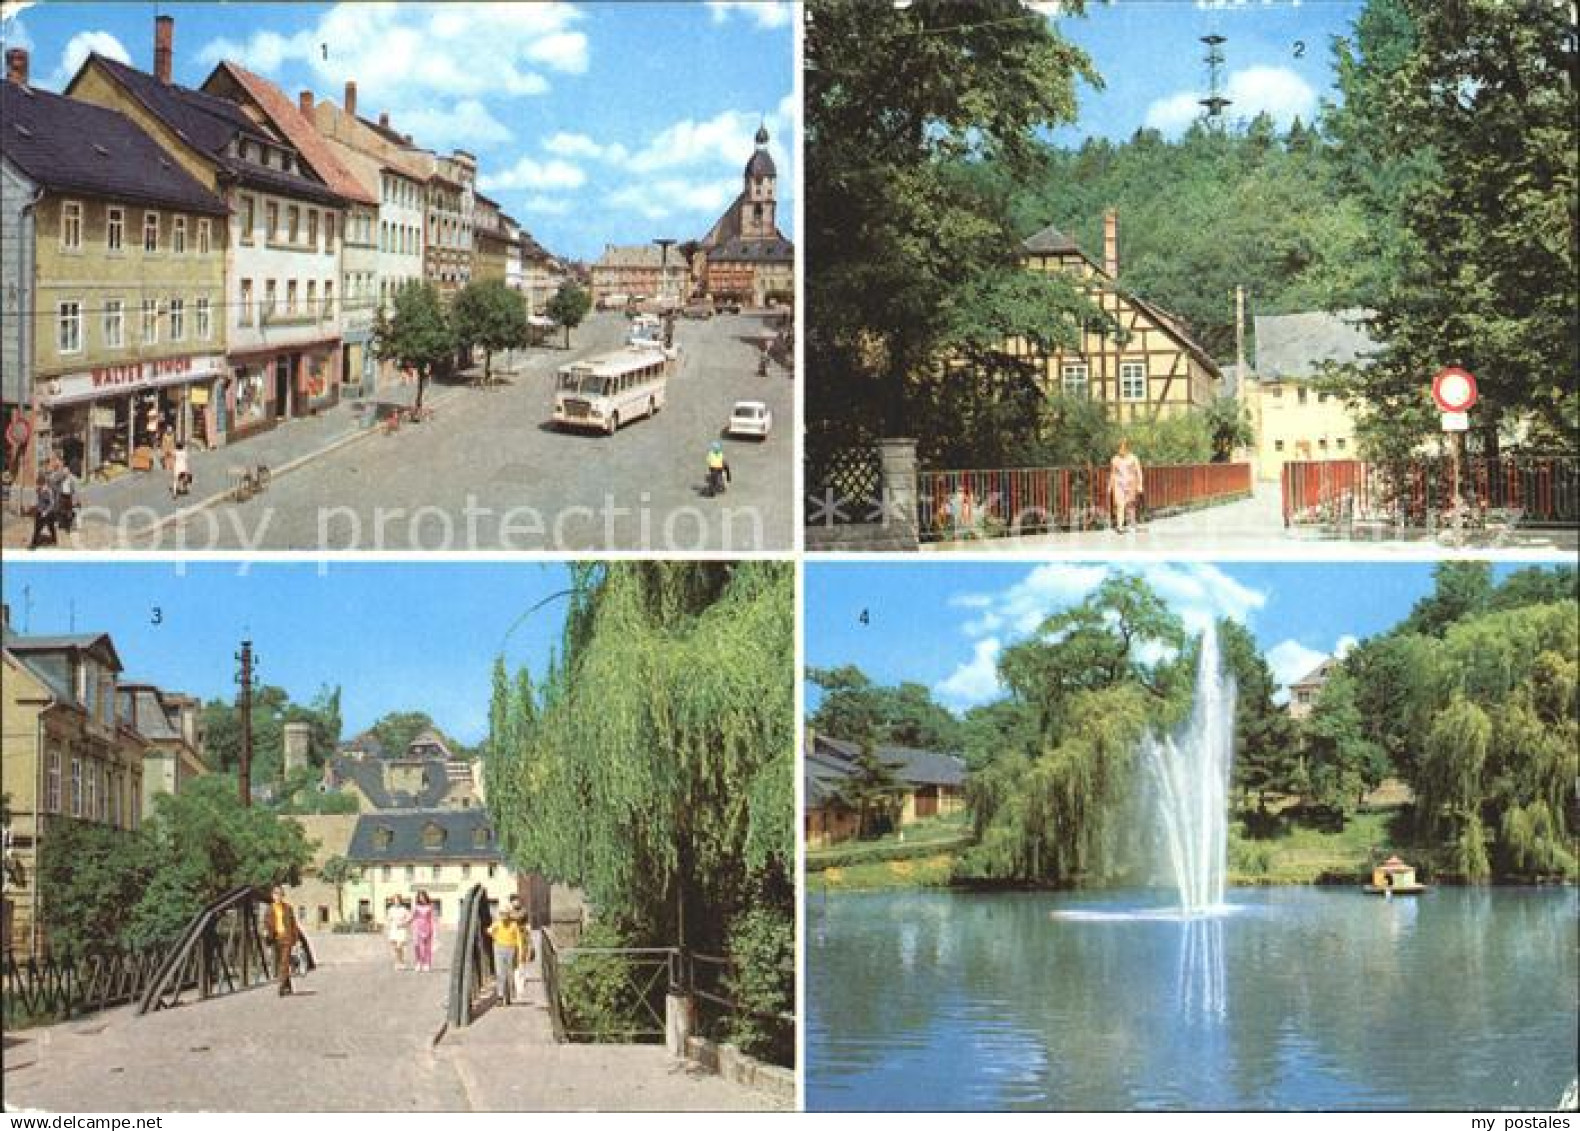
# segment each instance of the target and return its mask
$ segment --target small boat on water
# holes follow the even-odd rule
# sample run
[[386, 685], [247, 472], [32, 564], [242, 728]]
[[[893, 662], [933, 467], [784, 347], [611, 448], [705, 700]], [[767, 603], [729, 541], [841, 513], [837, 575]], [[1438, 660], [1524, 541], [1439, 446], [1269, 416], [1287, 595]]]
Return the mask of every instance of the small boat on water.
[[1381, 895], [1388, 897], [1395, 895], [1415, 895], [1427, 891], [1428, 887], [1417, 880], [1414, 868], [1404, 863], [1397, 855], [1393, 855], [1381, 864], [1373, 868], [1371, 882], [1361, 889], [1368, 894]]

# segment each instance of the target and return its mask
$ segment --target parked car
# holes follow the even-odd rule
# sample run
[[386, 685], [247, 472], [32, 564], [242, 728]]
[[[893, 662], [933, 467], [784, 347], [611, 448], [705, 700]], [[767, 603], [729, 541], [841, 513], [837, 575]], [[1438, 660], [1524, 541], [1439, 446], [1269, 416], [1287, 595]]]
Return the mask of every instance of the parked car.
[[686, 305], [681, 312], [683, 317], [689, 320], [704, 320], [711, 319], [715, 313], [712, 304], [707, 302], [699, 302]]
[[736, 402], [732, 409], [728, 429], [729, 435], [754, 436], [761, 440], [766, 440], [772, 427], [772, 413], [763, 401], [748, 400]]

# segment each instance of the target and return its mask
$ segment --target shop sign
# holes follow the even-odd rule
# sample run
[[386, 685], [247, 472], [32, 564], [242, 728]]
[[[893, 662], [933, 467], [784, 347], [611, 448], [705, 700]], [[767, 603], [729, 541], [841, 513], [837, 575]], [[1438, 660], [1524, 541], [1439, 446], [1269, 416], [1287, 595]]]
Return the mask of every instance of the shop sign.
[[223, 372], [224, 360], [220, 355], [190, 355], [115, 366], [98, 367], [88, 371], [65, 375], [41, 383], [44, 404], [53, 404], [110, 397], [138, 390], [211, 378]]
[[92, 427], [99, 429], [109, 429], [115, 427], [115, 412], [113, 406], [109, 405], [93, 407], [90, 414], [90, 423]]

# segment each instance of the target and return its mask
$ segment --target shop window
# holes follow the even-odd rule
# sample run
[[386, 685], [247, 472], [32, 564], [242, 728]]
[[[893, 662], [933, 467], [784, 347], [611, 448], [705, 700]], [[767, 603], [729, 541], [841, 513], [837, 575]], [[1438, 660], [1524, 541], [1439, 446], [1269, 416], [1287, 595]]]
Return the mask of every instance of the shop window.
[[122, 299], [106, 299], [103, 314], [103, 335], [105, 348], [113, 349], [124, 348], [124, 304]]
[[1146, 399], [1147, 374], [1146, 362], [1121, 362], [1120, 370], [1121, 399], [1129, 401], [1142, 401]]
[[293, 245], [298, 244], [300, 233], [300, 209], [295, 205], [287, 207], [287, 242]]
[[141, 342], [145, 345], [158, 344], [158, 307], [157, 300], [151, 299], [143, 299], [141, 305]]
[[83, 205], [76, 201], [65, 201], [62, 206], [61, 233], [61, 246], [63, 250], [74, 251], [80, 250], [82, 246], [83, 216]]
[[183, 216], [175, 216], [172, 222], [172, 245], [171, 249], [173, 254], [184, 254], [186, 249], [187, 218]]
[[145, 212], [143, 218], [143, 250], [147, 253], [155, 253], [159, 252], [160, 236], [160, 215], [156, 212]]
[[180, 342], [185, 340], [185, 305], [183, 299], [175, 298], [170, 300], [169, 305], [170, 342]]
[[82, 350], [82, 307], [80, 301], [63, 301], [58, 303], [58, 328], [57, 345], [59, 354], [75, 354]]
[[204, 218], [197, 221], [196, 229], [197, 253], [201, 255], [209, 255], [211, 250], [211, 220]]
[[209, 298], [196, 298], [194, 305], [194, 324], [195, 338], [200, 341], [210, 341], [212, 336], [212, 329], [210, 303]]
[[109, 206], [106, 213], [106, 250], [112, 252], [119, 252], [123, 250], [124, 238], [125, 210], [119, 206]]
[[240, 285], [240, 299], [238, 311], [238, 326], [244, 326], [250, 325], [252, 321], [253, 287], [251, 279], [242, 279]]

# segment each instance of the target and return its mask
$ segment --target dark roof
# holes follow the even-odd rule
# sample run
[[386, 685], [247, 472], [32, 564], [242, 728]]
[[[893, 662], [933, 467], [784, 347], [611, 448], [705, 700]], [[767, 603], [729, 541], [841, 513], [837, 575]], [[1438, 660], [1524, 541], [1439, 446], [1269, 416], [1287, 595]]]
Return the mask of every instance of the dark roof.
[[302, 197], [322, 203], [344, 205], [346, 200], [326, 185], [300, 174], [260, 166], [227, 153], [232, 140], [239, 137], [276, 148], [293, 149], [289, 140], [273, 135], [250, 118], [239, 105], [220, 97], [172, 83], [167, 85], [152, 75], [94, 53], [89, 62], [97, 62], [131, 94], [187, 142], [214, 161], [223, 172], [246, 184], [261, 190]]
[[1022, 246], [1025, 251], [1036, 254], [1047, 254], [1080, 253], [1080, 249], [1072, 239], [1054, 226], [1049, 225], [1023, 241]]
[[450, 778], [443, 768], [446, 763], [437, 759], [427, 760], [432, 768], [425, 772], [422, 790], [415, 792], [388, 789], [385, 782], [385, 770], [390, 761], [336, 755], [330, 759], [331, 780], [336, 787], [352, 781], [376, 808], [382, 810], [428, 809], [439, 805], [450, 791]]
[[154, 685], [128, 682], [122, 679], [117, 686], [118, 696], [124, 701], [130, 701], [134, 707], [133, 718], [136, 732], [148, 740], [166, 742], [183, 740], [184, 736], [179, 728], [172, 720], [159, 691]]
[[781, 237], [766, 239], [746, 239], [738, 236], [729, 239], [708, 252], [709, 262], [789, 262], [794, 260], [793, 244]]
[[110, 636], [104, 633], [22, 636], [8, 629], [4, 634], [3, 643], [4, 647], [14, 652], [35, 651], [66, 651], [70, 650], [87, 651], [102, 642], [114, 659], [118, 671], [122, 665]]
[[[498, 863], [503, 861], [486, 809], [430, 810], [396, 813], [368, 813], [359, 817], [346, 852], [347, 859], [359, 863], [409, 863], [434, 860]], [[430, 826], [436, 827], [443, 836], [434, 848], [427, 845], [425, 835]]]
[[1368, 365], [1380, 348], [1368, 332], [1365, 323], [1374, 313], [1360, 308], [1336, 312], [1305, 312], [1285, 315], [1259, 316], [1255, 318], [1256, 363], [1253, 368], [1258, 380], [1315, 377], [1325, 363]]
[[[911, 786], [961, 786], [966, 779], [965, 763], [954, 755], [905, 747], [881, 745], [874, 748], [876, 755], [891, 771], [899, 781]], [[837, 778], [853, 773], [861, 752], [860, 743], [817, 735], [807, 757], [807, 785], [809, 797], [816, 781], [820, 789], [837, 789]], [[818, 768], [815, 774], [812, 770], [814, 762]]]
[[745, 167], [745, 177], [776, 176], [776, 165], [765, 147], [755, 151]]
[[186, 171], [136, 124], [120, 112], [7, 81], [0, 89], [0, 152], [35, 183], [57, 192], [76, 192], [174, 207], [201, 214], [224, 215], [229, 211], [223, 200]]
[[338, 753], [349, 753], [359, 751], [373, 757], [383, 757], [385, 753], [384, 748], [380, 740], [372, 732], [364, 732], [355, 737], [340, 743], [338, 749]]

